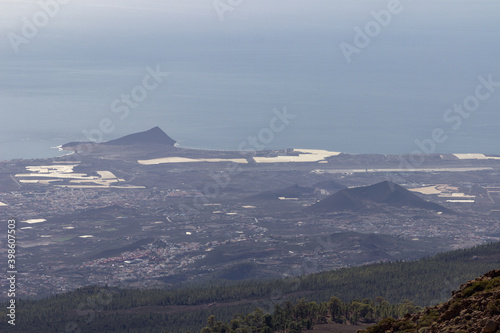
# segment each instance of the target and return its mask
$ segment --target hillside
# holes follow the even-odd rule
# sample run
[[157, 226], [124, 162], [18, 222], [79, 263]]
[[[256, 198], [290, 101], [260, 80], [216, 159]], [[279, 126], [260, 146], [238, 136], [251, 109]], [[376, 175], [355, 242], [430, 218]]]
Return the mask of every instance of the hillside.
[[500, 331], [500, 270], [493, 270], [484, 275], [466, 283], [460, 286], [459, 290], [453, 292], [452, 298], [446, 302], [432, 307], [427, 307], [421, 312], [410, 315], [406, 315], [404, 319], [399, 320], [385, 319], [378, 324], [360, 332], [371, 333], [400, 332], [418, 332], [433, 333], [456, 332], [473, 332], [492, 333]]
[[380, 208], [384, 206], [417, 208], [441, 212], [451, 212], [447, 208], [432, 202], [427, 201], [421, 198], [417, 195], [397, 184], [389, 181], [384, 181], [373, 185], [350, 188], [341, 190], [304, 210], [308, 212], [321, 213], [325, 213], [341, 211], [354, 211]]
[[[452, 290], [457, 288], [459, 284], [500, 266], [500, 243], [493, 243], [465, 250], [458, 250], [411, 262], [383, 263], [344, 269], [278, 280], [233, 282], [223, 281], [214, 281], [206, 285], [190, 286], [174, 290], [147, 290], [89, 287], [39, 300], [18, 300], [19, 332], [63, 332], [66, 324], [75, 323], [84, 332], [165, 332], [197, 332], [206, 325], [209, 315], [216, 315], [217, 319], [229, 322], [235, 313], [248, 313], [259, 307], [270, 313], [275, 305], [286, 301], [305, 298], [311, 301], [324, 302], [335, 296], [347, 303], [356, 299], [374, 299], [380, 296], [392, 303], [400, 303], [407, 299], [419, 306], [429, 306], [448, 299]], [[0, 325], [0, 331], [9, 329], [3, 321]]]

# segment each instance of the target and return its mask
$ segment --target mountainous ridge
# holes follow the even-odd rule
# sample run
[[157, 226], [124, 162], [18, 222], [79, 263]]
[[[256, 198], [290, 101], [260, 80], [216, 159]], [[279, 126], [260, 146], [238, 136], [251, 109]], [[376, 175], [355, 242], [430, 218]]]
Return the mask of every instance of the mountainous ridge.
[[389, 319], [382, 320], [379, 324], [358, 332], [367, 333], [401, 332], [430, 333], [459, 332], [469, 332], [492, 333], [500, 331], [500, 270], [493, 270], [485, 274], [460, 286], [460, 288], [452, 293], [452, 298], [446, 302], [430, 307], [425, 308], [422, 312], [410, 315], [406, 315], [404, 319], [399, 320]]

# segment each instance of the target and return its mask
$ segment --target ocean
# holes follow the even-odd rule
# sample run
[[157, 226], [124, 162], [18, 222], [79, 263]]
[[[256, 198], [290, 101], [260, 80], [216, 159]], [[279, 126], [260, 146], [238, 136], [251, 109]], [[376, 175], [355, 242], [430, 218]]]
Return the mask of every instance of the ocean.
[[[206, 149], [235, 150], [250, 138], [262, 136], [257, 149], [299, 148], [322, 149], [352, 153], [403, 154], [426, 149], [430, 152], [443, 153], [475, 153], [500, 154], [500, 111], [500, 88], [479, 104], [476, 110], [465, 117], [454, 111], [454, 105], [469, 101], [482, 81], [490, 76], [500, 82], [500, 76], [484, 71], [464, 70], [465, 74], [452, 72], [437, 78], [428, 70], [427, 75], [411, 81], [406, 80], [407, 71], [402, 68], [392, 73], [385, 73], [389, 64], [377, 68], [374, 73], [365, 73], [367, 65], [335, 69], [319, 62], [305, 65], [300, 73], [259, 69], [260, 64], [254, 63], [252, 68], [220, 67], [213, 63], [209, 71], [185, 69], [193, 64], [177, 63], [159, 63], [159, 69], [170, 72], [165, 81], [132, 108], [120, 100], [123, 95], [130, 95], [148, 73], [146, 67], [155, 68], [158, 63], [109, 67], [102, 65], [51, 63], [26, 63], [22, 69], [32, 77], [31, 82], [45, 82], [39, 87], [29, 89], [17, 87], [1, 91], [1, 103], [7, 112], [2, 111], [0, 139], [0, 160], [20, 158], [28, 159], [60, 156], [61, 152], [52, 148], [71, 141], [88, 140], [105, 141], [158, 126], [179, 143], [180, 147]], [[270, 131], [275, 111], [290, 114], [289, 123], [276, 125], [280, 131]], [[444, 133], [440, 140], [433, 140], [433, 131], [441, 129]], [[17, 72], [4, 69], [14, 82], [18, 81]], [[384, 76], [383, 80], [373, 81], [374, 77]]]
[[[146, 11], [101, 7], [97, 2], [98, 12], [83, 2], [68, 6], [64, 14], [15, 54], [6, 42], [0, 49], [0, 160], [38, 158], [59, 156], [61, 152], [52, 148], [70, 141], [92, 139], [105, 141], [158, 126], [185, 148], [233, 150], [255, 137], [262, 149], [291, 148], [324, 149], [349, 153], [399, 154], [416, 152], [500, 154], [500, 70], [498, 66], [500, 20], [496, 17], [500, 6], [498, 2], [455, 2], [443, 13], [442, 6], [448, 2], [403, 2], [403, 10], [366, 42], [360, 43], [359, 30], [374, 25], [374, 13], [385, 10], [386, 2], [354, 5], [348, 1], [333, 2], [321, 1], [323, 10], [303, 2], [294, 2], [294, 6], [270, 8], [269, 16], [261, 18], [259, 6], [274, 6], [267, 2], [249, 3], [236, 9], [222, 23], [210, 5], [169, 16], [168, 11]], [[276, 110], [285, 111], [294, 116], [284, 125], [272, 123]], [[0, 29], [6, 33], [20, 30], [20, 21], [11, 17]], [[77, 25], [94, 14], [96, 26]], [[345, 45], [357, 48], [346, 57]], [[108, 33], [96, 34], [95, 27]], [[130, 2], [130, 6], [143, 6]]]

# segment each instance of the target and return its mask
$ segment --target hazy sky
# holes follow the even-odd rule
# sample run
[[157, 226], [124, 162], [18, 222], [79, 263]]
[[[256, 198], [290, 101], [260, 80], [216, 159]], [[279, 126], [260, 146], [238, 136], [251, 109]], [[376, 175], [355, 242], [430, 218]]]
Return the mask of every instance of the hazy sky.
[[[7, 157], [5, 144], [40, 138], [51, 142], [85, 138], [83, 131], [97, 130], [102, 119], [111, 120], [114, 130], [102, 134], [105, 140], [158, 125], [184, 146], [233, 149], [249, 135], [254, 135], [267, 126], [275, 108], [285, 107], [296, 116], [283, 133], [277, 133], [270, 147], [326, 148], [351, 152], [408, 153], [418, 148], [414, 141], [431, 138], [433, 129], [442, 128], [449, 137], [436, 146], [436, 151], [500, 153], [500, 87], [494, 91], [467, 117], [445, 112], [475, 92], [481, 77], [500, 81], [500, 36], [500, 1], [443, 1], [253, 0], [164, 0], [120, 1], [74, 0], [0, 1], [0, 142]], [[113, 102], [142, 84], [149, 70], [158, 68], [169, 74], [122, 118], [123, 113], [113, 112]], [[365, 33], [367, 27], [373, 28], [367, 45], [356, 44], [356, 27]], [[340, 44], [353, 46], [348, 62]], [[392, 12], [390, 19], [383, 13]]]

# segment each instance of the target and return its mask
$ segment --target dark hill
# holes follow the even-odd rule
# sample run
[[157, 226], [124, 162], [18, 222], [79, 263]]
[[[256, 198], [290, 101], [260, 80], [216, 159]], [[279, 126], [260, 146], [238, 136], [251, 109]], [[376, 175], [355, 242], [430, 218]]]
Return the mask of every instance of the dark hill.
[[162, 130], [158, 126], [151, 129], [143, 132], [141, 132], [132, 134], [113, 140], [103, 143], [109, 145], [142, 145], [155, 144], [168, 145], [172, 146], [177, 142], [171, 138]]
[[347, 189], [342, 190], [305, 209], [305, 211], [323, 213], [349, 210], [354, 211], [370, 207], [374, 208], [380, 205], [388, 205], [398, 207], [411, 207], [443, 212], [450, 212], [448, 209], [438, 204], [426, 201], [410, 191], [393, 182], [385, 181], [373, 185]]
[[296, 184], [282, 189], [262, 192], [256, 195], [250, 196], [249, 199], [254, 200], [279, 200], [280, 197], [291, 198], [300, 198], [314, 193], [314, 189], [307, 187], [302, 187]]
[[100, 143], [92, 142], [72, 142], [62, 145], [61, 149], [68, 150], [75, 150], [76, 147], [86, 145], [92, 145], [93, 147], [92, 149], [96, 149], [95, 147], [112, 146], [142, 146], [158, 145], [167, 146], [173, 146], [177, 142], [171, 138], [162, 130], [158, 126], [151, 129], [143, 132], [134, 133], [117, 139], [104, 142]]

